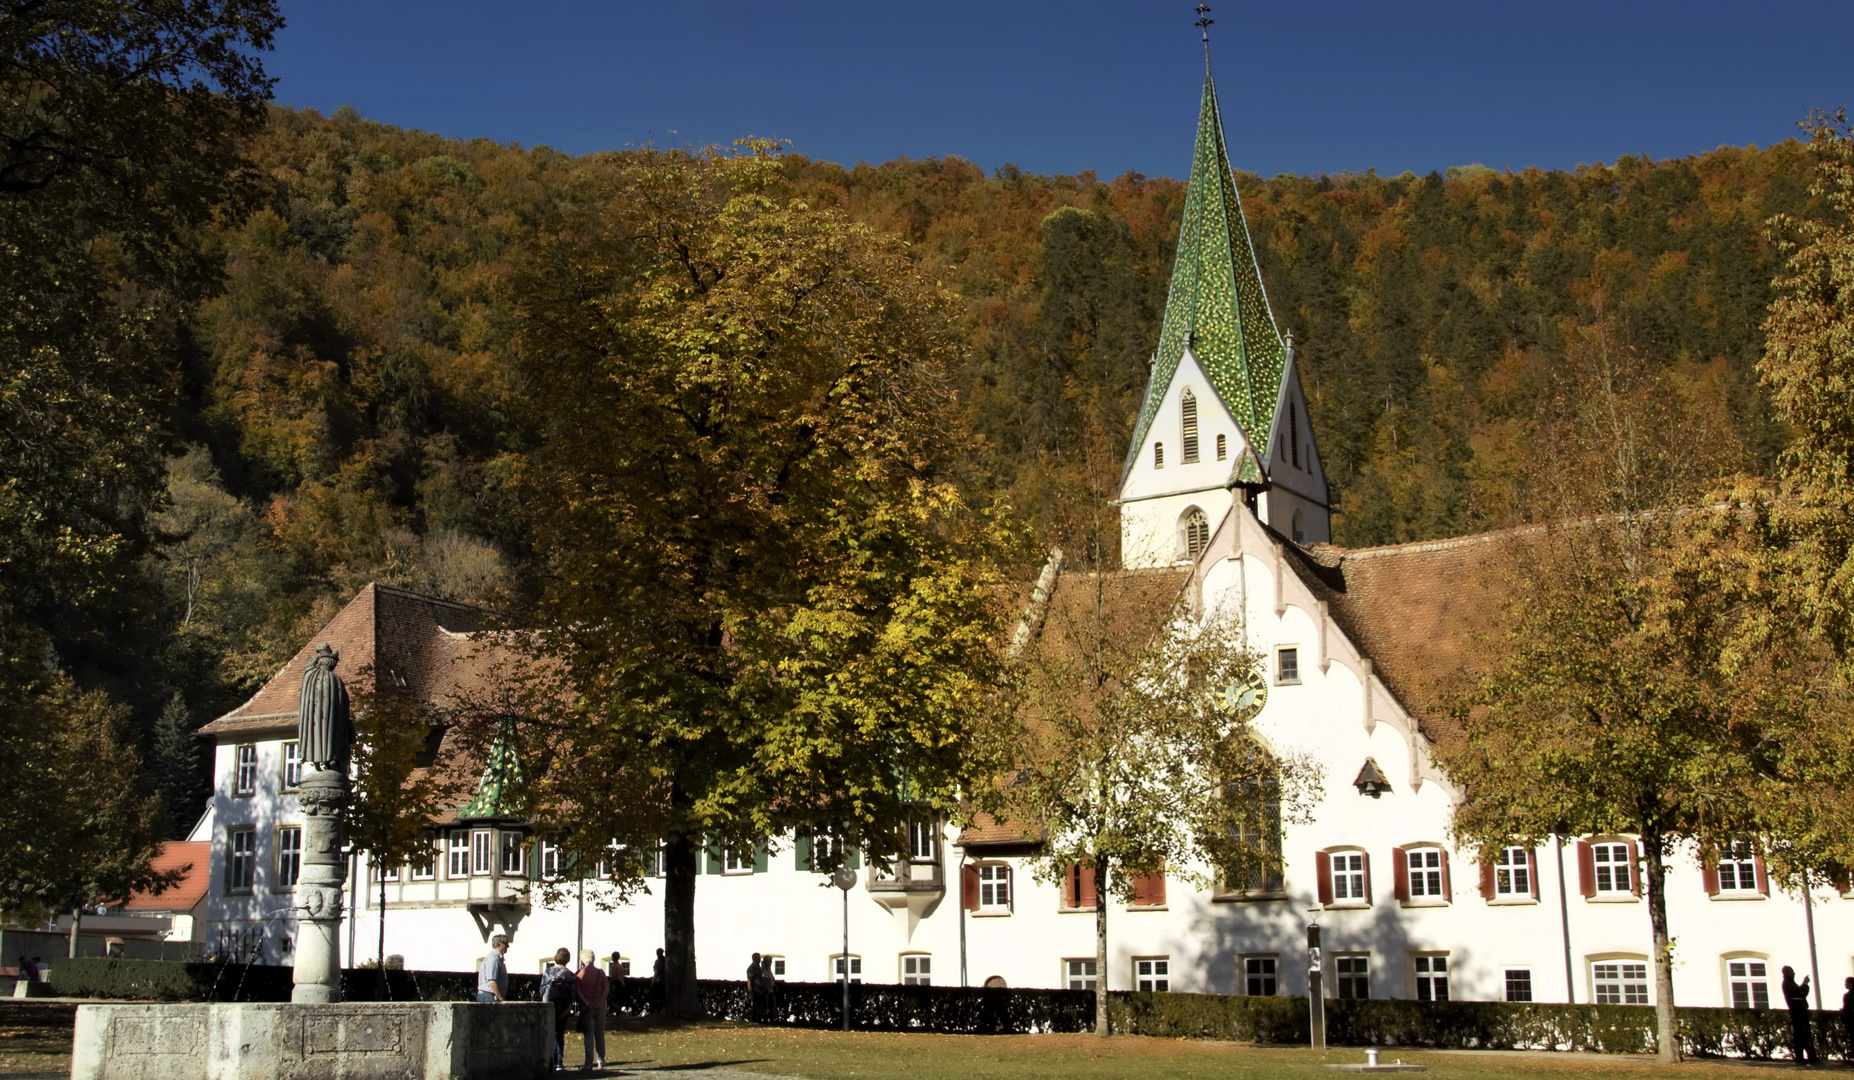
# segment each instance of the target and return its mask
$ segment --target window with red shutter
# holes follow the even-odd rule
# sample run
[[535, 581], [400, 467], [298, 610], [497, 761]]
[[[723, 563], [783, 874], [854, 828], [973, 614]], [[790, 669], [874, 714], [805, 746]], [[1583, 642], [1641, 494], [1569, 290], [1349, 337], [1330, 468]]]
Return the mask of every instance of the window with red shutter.
[[1594, 898], [1596, 891], [1593, 844], [1579, 839], [1576, 843], [1576, 851], [1580, 880], [1580, 894], [1586, 898]]
[[1097, 897], [1097, 876], [1095, 867], [1084, 865], [1077, 868], [1078, 891], [1076, 907], [1092, 910], [1095, 906]]
[[979, 903], [979, 878], [977, 866], [967, 865], [963, 869], [962, 876], [962, 895], [963, 905], [966, 910], [977, 910]]
[[1316, 870], [1318, 902], [1323, 905], [1329, 905], [1333, 903], [1331, 856], [1328, 852], [1316, 852]]
[[1410, 897], [1409, 890], [1408, 873], [1405, 848], [1395, 846], [1392, 850], [1393, 858], [1394, 893], [1396, 901], [1407, 902]]

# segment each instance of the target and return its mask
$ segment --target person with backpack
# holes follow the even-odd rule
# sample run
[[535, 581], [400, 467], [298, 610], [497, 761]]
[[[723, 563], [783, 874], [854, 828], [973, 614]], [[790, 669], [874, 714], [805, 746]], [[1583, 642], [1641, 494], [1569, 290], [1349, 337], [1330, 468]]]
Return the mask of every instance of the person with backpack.
[[554, 1006], [555, 1015], [555, 1045], [554, 1066], [556, 1070], [564, 1069], [564, 1044], [565, 1036], [574, 1008], [583, 1004], [577, 976], [569, 966], [572, 954], [569, 949], [563, 947], [557, 950], [552, 962], [545, 966], [540, 989], [541, 1000]]

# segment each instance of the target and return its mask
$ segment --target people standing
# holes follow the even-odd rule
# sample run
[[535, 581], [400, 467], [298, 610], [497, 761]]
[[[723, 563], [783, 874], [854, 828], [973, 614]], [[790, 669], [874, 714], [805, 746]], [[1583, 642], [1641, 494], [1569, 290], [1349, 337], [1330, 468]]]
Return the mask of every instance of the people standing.
[[477, 997], [478, 1003], [501, 1003], [505, 1001], [508, 982], [505, 956], [510, 940], [506, 934], [496, 934], [491, 941], [491, 949], [480, 964]]
[[555, 954], [552, 961], [545, 966], [541, 987], [541, 1000], [552, 1005], [555, 1012], [555, 1045], [554, 1066], [556, 1070], [564, 1068], [564, 1044], [566, 1031], [574, 1006], [581, 1004], [578, 980], [569, 965], [572, 955], [569, 949], [562, 947]]
[[1795, 978], [1794, 969], [1786, 964], [1782, 969], [1781, 989], [1790, 1013], [1792, 1032], [1791, 1040], [1793, 1059], [1797, 1064], [1820, 1064], [1815, 1050], [1809, 1011], [1810, 978], [1806, 977], [1799, 983]]
[[1854, 1062], [1854, 977], [1848, 977], [1844, 982], [1845, 990], [1840, 1016], [1843, 1027], [1847, 1059]]
[[762, 992], [761, 981], [761, 954], [754, 952], [746, 972], [746, 980], [749, 991], [749, 1002], [748, 1019], [753, 1022], [761, 1019]]
[[767, 954], [763, 959], [761, 965], [761, 1001], [763, 1012], [763, 1021], [770, 1023], [777, 1021], [777, 1011], [776, 994], [777, 988], [775, 962], [771, 954]]
[[581, 965], [577, 974], [580, 997], [583, 1004], [580, 1028], [584, 1044], [584, 1059], [581, 1070], [602, 1068], [605, 1054], [605, 1026], [608, 1003], [609, 980], [607, 974], [598, 966], [596, 954], [591, 949], [583, 949], [580, 955]]
[[656, 953], [648, 993], [648, 1007], [650, 1012], [657, 1012], [663, 1008], [666, 998], [665, 976], [666, 966], [665, 949], [658, 947]]

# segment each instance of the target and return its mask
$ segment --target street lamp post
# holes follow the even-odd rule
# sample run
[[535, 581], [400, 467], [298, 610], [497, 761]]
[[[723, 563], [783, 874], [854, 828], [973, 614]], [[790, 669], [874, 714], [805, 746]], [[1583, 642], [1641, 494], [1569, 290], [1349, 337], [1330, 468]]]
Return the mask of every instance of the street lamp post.
[[839, 961], [842, 984], [842, 1020], [844, 1032], [851, 1031], [850, 1008], [850, 958], [848, 950], [849, 935], [848, 916], [848, 893], [858, 883], [857, 871], [841, 865], [832, 873], [832, 882], [843, 894], [843, 946]]

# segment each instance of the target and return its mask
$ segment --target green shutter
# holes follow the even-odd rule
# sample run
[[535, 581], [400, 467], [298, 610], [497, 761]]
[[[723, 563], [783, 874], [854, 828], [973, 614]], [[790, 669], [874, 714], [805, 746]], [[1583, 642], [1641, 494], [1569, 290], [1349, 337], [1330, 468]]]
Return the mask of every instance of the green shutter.
[[844, 865], [851, 869], [856, 869], [860, 868], [860, 848], [853, 846], [848, 846], [845, 855]]
[[768, 873], [771, 845], [771, 840], [756, 846], [754, 868], [755, 873]]
[[706, 843], [707, 855], [707, 873], [717, 875], [723, 874], [722, 851], [720, 845], [717, 841], [711, 839]]
[[795, 848], [795, 869], [802, 871], [808, 871], [812, 869], [812, 838], [807, 834], [801, 833], [796, 837]]

